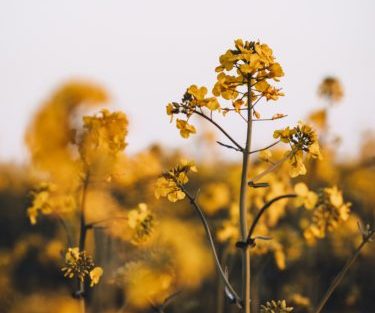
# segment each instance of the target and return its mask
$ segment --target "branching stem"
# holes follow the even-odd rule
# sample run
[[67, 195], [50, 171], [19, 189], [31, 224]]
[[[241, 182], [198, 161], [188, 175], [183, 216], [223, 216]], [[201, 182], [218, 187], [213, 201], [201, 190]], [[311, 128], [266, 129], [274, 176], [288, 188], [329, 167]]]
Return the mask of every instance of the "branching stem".
[[194, 110], [194, 114], [195, 113], [207, 120], [211, 123], [223, 133], [241, 152], [243, 149], [240, 144], [229, 135], [223, 128], [210, 117], [201, 112], [197, 110]]
[[[87, 234], [86, 219], [85, 215], [86, 205], [87, 191], [89, 183], [89, 179], [90, 177], [88, 172], [87, 174], [83, 181], [82, 192], [81, 204], [80, 209], [80, 226], [79, 247], [79, 251], [85, 251], [86, 235]], [[79, 299], [81, 308], [81, 313], [85, 313], [85, 305], [86, 307], [85, 300], [85, 286], [84, 281], [82, 281], [78, 278], [77, 277], [77, 281], [78, 289], [76, 293], [76, 294]]]
[[[246, 241], [248, 228], [247, 221], [247, 180], [249, 168], [249, 163], [251, 147], [252, 135], [253, 107], [251, 97], [251, 77], [249, 77], [247, 85], [247, 117], [248, 121], [247, 125], [246, 140], [245, 148], [243, 149], [242, 170], [241, 176], [240, 197], [239, 207], [240, 225], [240, 232], [242, 241]], [[242, 251], [242, 296], [244, 308], [244, 313], [250, 313], [251, 310], [250, 305], [250, 249], [246, 246]]]
[[222, 267], [219, 260], [215, 245], [211, 231], [206, 217], [204, 213], [196, 201], [196, 198], [191, 195], [184, 187], [183, 185], [179, 185], [180, 189], [184, 192], [186, 196], [190, 201], [190, 202], [198, 215], [204, 227], [214, 256], [215, 262], [222, 280], [227, 287], [233, 295], [235, 297], [237, 305], [240, 306], [241, 304], [241, 299], [228, 280]]
[[292, 153], [288, 153], [281, 159], [275, 163], [273, 164], [264, 171], [252, 178], [249, 182], [250, 186], [251, 185], [257, 182], [258, 180], [274, 170], [281, 165], [287, 160], [290, 158], [291, 154]]
[[272, 204], [280, 200], [288, 198], [294, 198], [298, 196], [295, 194], [286, 194], [284, 195], [278, 196], [272, 199], [265, 204], [263, 206], [258, 212], [258, 213], [254, 219], [248, 233], [247, 240], [247, 242], [250, 242], [252, 240], [253, 234], [258, 223], [260, 219], [267, 209], [272, 206]]
[[375, 232], [375, 231], [371, 231], [368, 235], [363, 237], [363, 239], [361, 243], [354, 252], [352, 256], [348, 259], [346, 263], [342, 269], [337, 275], [333, 281], [325, 294], [321, 300], [317, 308], [314, 312], [316, 313], [320, 313], [326, 304], [337, 287], [341, 282], [348, 271], [349, 269], [358, 257], [362, 249], [371, 239]]
[[280, 144], [280, 140], [277, 141], [263, 148], [255, 150], [249, 152], [249, 154], [251, 154], [263, 151], [268, 149], [278, 144], [279, 142]]

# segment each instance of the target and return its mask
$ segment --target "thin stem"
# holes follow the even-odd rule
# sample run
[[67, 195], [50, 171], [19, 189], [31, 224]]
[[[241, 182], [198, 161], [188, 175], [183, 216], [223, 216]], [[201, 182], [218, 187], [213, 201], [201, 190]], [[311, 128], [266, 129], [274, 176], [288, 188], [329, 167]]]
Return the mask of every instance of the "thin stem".
[[[225, 302], [225, 292], [223, 292], [224, 286], [223, 281], [222, 281], [219, 276], [219, 280], [217, 286], [217, 290], [216, 309], [216, 313], [222, 313], [224, 312]], [[221, 264], [227, 264], [227, 260], [230, 254], [230, 247], [227, 243], [227, 245], [225, 245], [224, 250], [221, 256]]]
[[195, 113], [207, 120], [215, 126], [231, 141], [236, 147], [242, 151], [243, 149], [237, 142], [237, 141], [232, 138], [224, 129], [211, 118], [206, 115], [203, 113], [196, 110], [194, 110], [194, 114]]
[[254, 177], [249, 181], [249, 185], [251, 185], [258, 181], [258, 180], [274, 170], [281, 165], [289, 158], [291, 154], [286, 154], [284, 157], [275, 163], [273, 164], [268, 168], [264, 171]]
[[104, 223], [109, 222], [115, 219], [117, 220], [119, 219], [128, 220], [128, 218], [124, 216], [115, 216], [111, 217], [100, 220], [86, 224], [86, 229], [90, 229], [94, 227], [95, 225]]
[[274, 118], [265, 118], [255, 119], [254, 122], [270, 121], [273, 121], [281, 119], [286, 117], [289, 115], [283, 115], [282, 117]]
[[225, 144], [219, 141], [216, 141], [218, 144], [224, 147], [235, 150], [236, 151], [242, 152], [240, 151], [243, 151], [233, 146]]
[[[79, 247], [79, 251], [84, 251], [85, 249], [85, 245], [87, 232], [86, 221], [85, 212], [86, 206], [87, 190], [89, 182], [89, 174], [88, 172], [85, 178], [84, 178], [82, 191], [82, 195], [80, 211], [80, 228]], [[81, 313], [85, 313], [85, 286], [84, 282], [79, 279], [77, 280], [78, 284], [78, 289], [79, 287], [77, 294], [79, 297], [79, 299], [81, 307]]]
[[331, 284], [329, 288], [321, 300], [316, 310], [315, 309], [315, 313], [320, 313], [337, 287], [341, 282], [349, 269], [358, 257], [363, 247], [368, 243], [375, 232], [375, 231], [371, 231], [368, 235], [364, 237], [361, 243], [354, 252], [352, 256], [348, 259], [346, 263], [342, 269], [337, 275]]
[[[253, 111], [253, 107], [251, 97], [251, 77], [247, 84], [247, 115], [248, 121], [247, 125], [246, 142], [245, 147], [243, 150], [242, 171], [241, 175], [240, 198], [239, 208], [240, 212], [240, 231], [242, 240], [245, 241], [247, 237], [247, 232], [248, 228], [247, 221], [247, 177], [248, 177], [250, 153], [252, 136], [252, 123], [253, 119], [252, 115]], [[250, 304], [250, 250], [247, 246], [241, 251], [243, 252], [242, 259], [242, 296], [244, 308], [244, 313], [250, 313], [251, 309]]]
[[237, 112], [244, 122], [247, 123], [247, 119], [241, 114], [241, 111], [239, 111]]
[[249, 154], [251, 154], [263, 151], [268, 149], [278, 144], [279, 142], [280, 144], [280, 140], [277, 141], [263, 148], [255, 150], [249, 152]]
[[180, 189], [184, 192], [187, 197], [198, 215], [205, 229], [211, 248], [212, 251], [214, 255], [215, 262], [222, 280], [233, 295], [235, 297], [237, 305], [241, 306], [241, 300], [240, 298], [226, 277], [225, 273], [220, 263], [216, 249], [212, 234], [206, 217], [202, 210], [197, 203], [195, 197], [194, 197], [187, 191], [183, 185], [179, 185]]
[[274, 203], [280, 200], [287, 198], [294, 198], [298, 196], [295, 194], [286, 194], [284, 195], [278, 196], [272, 199], [265, 204], [263, 206], [258, 212], [252, 223], [252, 224], [249, 230], [247, 238], [247, 242], [250, 242], [252, 239], [253, 234], [258, 223], [260, 219], [267, 209]]
[[255, 109], [254, 108], [264, 96], [263, 95], [259, 96], [259, 97], [254, 103], [251, 108], [251, 109]]
[[69, 247], [73, 247], [73, 240], [68, 226], [62, 217], [58, 213], [57, 215], [57, 219], [63, 228], [66, 235], [67, 245]]

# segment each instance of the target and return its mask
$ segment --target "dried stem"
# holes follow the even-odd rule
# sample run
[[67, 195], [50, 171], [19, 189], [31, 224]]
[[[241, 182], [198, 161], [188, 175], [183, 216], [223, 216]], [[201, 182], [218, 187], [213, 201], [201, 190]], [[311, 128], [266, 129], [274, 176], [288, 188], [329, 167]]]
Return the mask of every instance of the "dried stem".
[[212, 251], [214, 255], [215, 262], [222, 280], [227, 287], [233, 295], [235, 298], [237, 306], [241, 306], [241, 299], [236, 292], [228, 280], [222, 267], [219, 260], [215, 245], [211, 231], [206, 217], [202, 210], [199, 206], [196, 201], [196, 198], [191, 195], [185, 188], [183, 185], [179, 185], [180, 189], [184, 192], [187, 197], [198, 215], [205, 229], [211, 248]]
[[355, 261], [359, 255], [362, 249], [371, 239], [375, 232], [375, 231], [371, 231], [368, 235], [364, 236], [362, 241], [361, 243], [354, 252], [352, 256], [348, 259], [346, 263], [342, 269], [337, 275], [331, 284], [329, 288], [321, 300], [317, 308], [314, 312], [316, 313], [320, 313], [326, 304], [337, 287], [341, 282], [349, 269]]

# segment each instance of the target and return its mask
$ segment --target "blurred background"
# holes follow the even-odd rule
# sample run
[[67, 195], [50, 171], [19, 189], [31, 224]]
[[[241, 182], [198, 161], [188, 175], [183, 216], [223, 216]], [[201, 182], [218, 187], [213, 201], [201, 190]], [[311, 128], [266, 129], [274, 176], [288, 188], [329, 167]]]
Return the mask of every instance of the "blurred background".
[[[361, 240], [356, 221], [375, 225], [375, 139], [373, 122], [372, 75], [375, 68], [375, 40], [372, 35], [375, 26], [373, 1], [276, 1], [135, 1], [41, 1], [0, 0], [0, 114], [3, 118], [0, 124], [0, 313], [68, 313], [80, 312], [76, 302], [71, 296], [75, 283], [64, 278], [61, 271], [67, 246], [66, 231], [58, 217], [63, 217], [73, 238], [77, 237], [77, 215], [65, 206], [77, 184], [76, 153], [71, 131], [82, 131], [82, 116], [98, 112], [102, 107], [125, 112], [128, 119], [127, 147], [115, 165], [120, 175], [90, 185], [88, 200], [92, 220], [139, 210], [139, 203], [146, 203], [155, 221], [154, 228], [145, 240], [136, 240], [125, 222], [118, 221], [93, 230], [88, 240], [88, 249], [105, 271], [101, 284], [89, 291], [89, 312], [153, 312], [170, 296], [178, 292], [164, 312], [237, 312], [224, 296], [201, 225], [187, 203], [181, 202], [176, 205], [155, 199], [152, 188], [158, 176], [186, 155], [196, 160], [200, 173], [192, 178], [190, 190], [201, 189], [200, 202], [210, 220], [222, 262], [227, 265], [236, 287], [240, 261], [234, 247], [236, 233], [232, 224], [239, 185], [240, 155], [217, 145], [215, 141], [223, 139], [208, 125], [196, 120], [198, 134], [189, 141], [181, 138], [165, 112], [165, 104], [179, 100], [190, 84], [205, 85], [210, 90], [215, 82], [219, 56], [232, 46], [234, 39], [259, 40], [268, 44], [286, 73], [280, 84], [285, 94], [279, 101], [264, 103], [259, 112], [266, 117], [280, 112], [289, 116], [271, 124], [259, 123], [254, 131], [254, 149], [272, 143], [272, 131], [303, 120], [311, 121], [319, 131], [324, 161], [308, 163], [308, 175], [296, 180], [289, 180], [286, 167], [268, 178], [275, 188], [268, 191], [255, 191], [250, 195], [252, 215], [271, 197], [291, 191], [295, 183], [302, 181], [316, 189], [337, 185], [343, 190], [345, 200], [352, 203], [351, 218], [322, 240], [307, 240], [303, 234], [312, 213], [296, 207], [290, 202], [282, 202], [261, 223], [258, 235], [272, 235], [273, 241], [257, 247], [253, 263], [254, 307], [271, 299], [284, 299], [299, 312], [311, 312], [337, 272]], [[375, 298], [374, 246], [369, 244], [327, 306], [326, 313], [375, 313]], [[59, 204], [59, 210], [40, 216], [34, 226], [28, 215], [34, 195], [47, 189], [49, 200]], [[235, 137], [243, 140], [245, 131], [236, 120], [222, 121]], [[57, 191], [40, 186], [46, 181], [57, 186]], [[253, 158], [254, 172], [262, 167], [260, 160]]]
[[[290, 116], [277, 126], [293, 124], [306, 112], [317, 106], [316, 88], [323, 76], [338, 75], [347, 91], [341, 107], [337, 108], [331, 124], [333, 129], [342, 134], [343, 141], [339, 151], [346, 157], [355, 155], [363, 132], [372, 126], [373, 105], [370, 94], [374, 62], [375, 40], [369, 33], [375, 28], [373, 16], [374, 6], [372, 0], [354, 1], [266, 1], [238, 1], [235, 6], [225, 1], [138, 1], [131, 3], [123, 1], [22, 1], [0, 1], [0, 115], [8, 117], [0, 124], [0, 157], [5, 160], [26, 160], [26, 155], [23, 140], [25, 129], [39, 105], [60, 83], [73, 78], [89, 79], [101, 84], [109, 91], [113, 104], [127, 113], [131, 121], [128, 151], [135, 152], [155, 142], [174, 147], [183, 145], [164, 113], [163, 107], [167, 102], [178, 100], [187, 87], [192, 84], [212, 86], [216, 76], [214, 69], [218, 62], [218, 56], [226, 50], [236, 38], [260, 40], [269, 44], [273, 49], [286, 74], [281, 84], [286, 96], [276, 103], [268, 105], [271, 111], [282, 111]], [[268, 139], [271, 133], [266, 126], [257, 131], [256, 145]]]

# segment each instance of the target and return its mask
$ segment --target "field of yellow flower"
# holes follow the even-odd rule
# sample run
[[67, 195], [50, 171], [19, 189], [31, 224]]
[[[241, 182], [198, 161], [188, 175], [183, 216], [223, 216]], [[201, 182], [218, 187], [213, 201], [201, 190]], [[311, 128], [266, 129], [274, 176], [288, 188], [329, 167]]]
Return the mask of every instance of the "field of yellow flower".
[[[375, 246], [371, 243], [374, 232], [375, 200], [375, 138], [367, 137], [356, 159], [340, 160], [336, 154], [338, 139], [329, 131], [328, 118], [345, 95], [339, 78], [326, 76], [317, 88], [321, 105], [298, 123], [281, 129], [274, 128], [273, 121], [286, 118], [288, 112], [267, 115], [267, 104], [283, 97], [282, 84], [284, 71], [271, 47], [262, 42], [237, 39], [220, 57], [215, 71], [218, 78], [212, 88], [193, 84], [187, 87], [180, 100], [159, 105], [188, 146], [199, 140], [202, 148], [210, 152], [210, 157], [193, 159], [182, 151], [155, 144], [135, 154], [127, 153], [129, 126], [132, 122], [127, 113], [111, 109], [108, 91], [89, 81], [69, 81], [57, 88], [34, 114], [25, 133], [25, 142], [30, 158], [22, 165], [0, 163], [0, 313], [104, 313], [177, 312], [181, 313], [216, 312], [272, 313], [375, 312]], [[274, 135], [259, 149], [254, 149], [252, 142], [258, 124], [267, 122]], [[236, 119], [247, 138], [243, 143], [226, 126], [222, 119]], [[222, 149], [239, 156], [238, 160], [217, 158]], [[215, 132], [222, 134], [226, 141], [216, 141]], [[200, 129], [201, 122], [210, 127]]]

